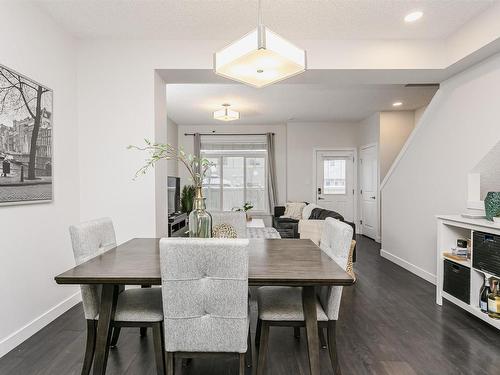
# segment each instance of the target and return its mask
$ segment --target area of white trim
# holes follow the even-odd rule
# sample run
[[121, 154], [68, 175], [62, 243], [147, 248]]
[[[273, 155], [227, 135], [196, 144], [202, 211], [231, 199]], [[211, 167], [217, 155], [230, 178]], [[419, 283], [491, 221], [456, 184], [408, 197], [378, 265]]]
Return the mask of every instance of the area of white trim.
[[441, 90], [439, 89], [434, 96], [422, 115], [419, 124], [415, 124], [414, 128], [401, 149], [399, 153], [395, 159], [386, 175], [380, 184], [380, 191], [382, 191], [390, 179], [395, 170], [399, 164], [401, 160], [406, 153], [413, 139], [416, 135], [422, 126], [421, 125], [425, 123], [426, 118], [430, 116], [430, 113], [434, 111], [434, 108], [438, 106], [441, 96]]
[[0, 340], [0, 358], [6, 354], [33, 335], [75, 305], [81, 301], [81, 293], [78, 291], [33, 320], [16, 331]]
[[380, 254], [383, 258], [387, 259], [392, 262], [407, 270], [429, 282], [435, 285], [436, 283], [436, 275], [432, 274], [417, 266], [401, 258], [382, 249], [381, 248]]

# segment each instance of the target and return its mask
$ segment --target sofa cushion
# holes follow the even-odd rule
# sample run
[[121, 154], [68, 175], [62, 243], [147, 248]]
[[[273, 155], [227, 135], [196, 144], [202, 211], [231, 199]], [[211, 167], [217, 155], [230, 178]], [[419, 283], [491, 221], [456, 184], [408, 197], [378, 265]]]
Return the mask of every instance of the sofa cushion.
[[275, 221], [280, 224], [293, 223], [298, 223], [299, 220], [294, 219], [281, 216], [283, 217], [275, 218]]
[[309, 219], [314, 220], [324, 220], [328, 217], [329, 217], [342, 221], [344, 221], [344, 217], [338, 213], [334, 211], [324, 209], [320, 208], [316, 208], [314, 209], [313, 209], [309, 218]]

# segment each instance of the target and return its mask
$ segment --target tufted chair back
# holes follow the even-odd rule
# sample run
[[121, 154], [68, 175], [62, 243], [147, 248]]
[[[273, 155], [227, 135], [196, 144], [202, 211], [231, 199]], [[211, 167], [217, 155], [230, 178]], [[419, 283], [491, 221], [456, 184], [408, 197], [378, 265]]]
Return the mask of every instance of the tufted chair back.
[[160, 256], [164, 317], [165, 351], [170, 352], [224, 352], [245, 353], [247, 349], [248, 319], [248, 239], [163, 238], [160, 242]]
[[[343, 269], [347, 268], [353, 233], [352, 226], [333, 218], [326, 218], [325, 221], [320, 243], [320, 248]], [[337, 320], [339, 311], [343, 286], [326, 286], [318, 288], [318, 293], [322, 306], [326, 313], [329, 320]]]
[[[116, 246], [116, 240], [114, 228], [111, 219], [107, 218], [103, 218], [95, 220], [89, 221], [76, 225], [72, 225], [69, 229], [73, 250], [75, 262], [78, 265], [107, 251]], [[85, 316], [86, 319], [96, 319], [99, 311], [99, 307], [101, 292], [101, 287], [96, 285], [81, 285], [82, 298]]]
[[237, 212], [231, 211], [229, 212], [211, 212], [212, 220], [212, 227], [221, 224], [227, 224], [232, 226], [235, 230], [237, 234], [237, 238], [247, 238], [246, 225], [246, 214], [243, 212]]

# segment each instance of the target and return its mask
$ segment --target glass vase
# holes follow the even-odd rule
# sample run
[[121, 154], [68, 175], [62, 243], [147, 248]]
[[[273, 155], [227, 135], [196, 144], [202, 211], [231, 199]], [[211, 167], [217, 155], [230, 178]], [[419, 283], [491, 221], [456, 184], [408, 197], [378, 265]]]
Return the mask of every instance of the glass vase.
[[212, 237], [212, 218], [209, 212], [206, 210], [205, 199], [202, 194], [202, 186], [196, 188], [196, 192], [193, 204], [193, 209], [189, 215], [189, 237], [209, 238]]

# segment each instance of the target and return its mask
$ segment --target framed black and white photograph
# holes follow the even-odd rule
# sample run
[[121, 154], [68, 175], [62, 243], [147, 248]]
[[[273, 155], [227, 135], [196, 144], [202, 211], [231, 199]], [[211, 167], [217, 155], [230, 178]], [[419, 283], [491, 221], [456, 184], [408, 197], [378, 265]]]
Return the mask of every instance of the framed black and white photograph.
[[52, 201], [52, 189], [52, 110], [53, 94], [52, 90], [0, 64], [0, 205], [6, 205], [32, 203]]

